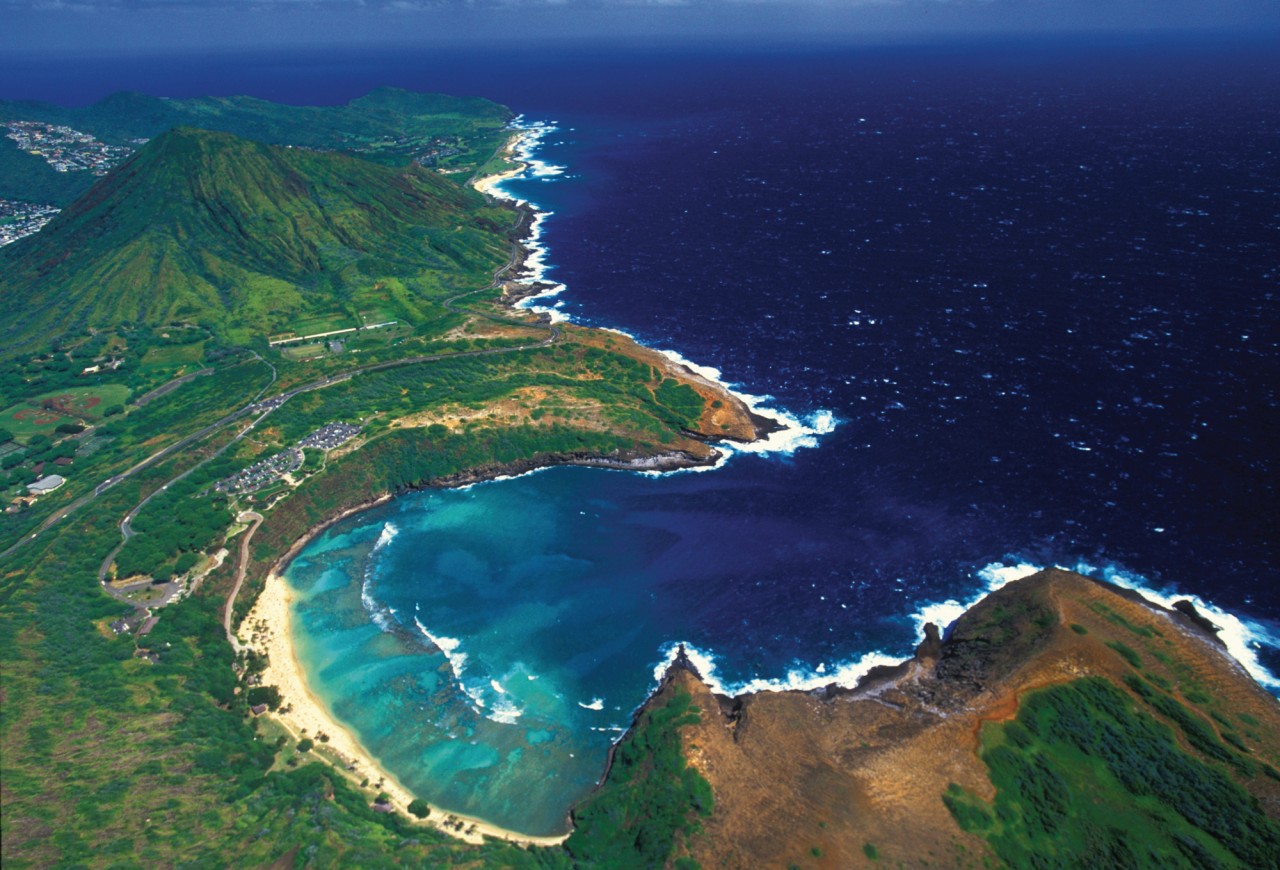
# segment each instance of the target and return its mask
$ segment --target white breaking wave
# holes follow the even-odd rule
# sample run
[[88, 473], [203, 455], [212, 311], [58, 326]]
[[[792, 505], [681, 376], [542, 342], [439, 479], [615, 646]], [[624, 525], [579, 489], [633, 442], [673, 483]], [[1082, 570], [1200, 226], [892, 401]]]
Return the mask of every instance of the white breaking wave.
[[[415, 615], [414, 622], [420, 633], [439, 649], [448, 662], [455, 681], [469, 701], [474, 712], [500, 724], [514, 724], [524, 712], [509, 695], [508, 691], [498, 679], [468, 681], [464, 677], [468, 661], [468, 655], [460, 650], [462, 643], [460, 639], [434, 634]], [[486, 690], [492, 691], [492, 696], [488, 695]]]
[[976, 576], [985, 582], [985, 587], [962, 603], [954, 598], [941, 602], [927, 603], [920, 607], [912, 616], [918, 640], [923, 640], [925, 623], [936, 624], [943, 633], [964, 613], [993, 592], [1014, 581], [1037, 573], [1042, 569], [1038, 566], [1027, 563], [1008, 565], [1001, 563], [991, 563], [976, 572]]
[[567, 167], [557, 166], [535, 158], [528, 159], [531, 174], [536, 177], [548, 177], [561, 175], [566, 171]]
[[[832, 666], [824, 665], [823, 671], [794, 669], [781, 678], [757, 678], [735, 683], [725, 683], [718, 677], [715, 655], [684, 643], [686, 656], [706, 683], [714, 692], [732, 697], [743, 694], [769, 691], [814, 690], [833, 684], [852, 689], [874, 667], [898, 665], [906, 659], [876, 651], [864, 654], [858, 659]], [[655, 684], [661, 680], [678, 655], [679, 643], [672, 643], [664, 651], [664, 659], [654, 669]]]
[[[1230, 654], [1258, 683], [1271, 689], [1280, 689], [1280, 680], [1262, 665], [1256, 653], [1261, 646], [1280, 647], [1280, 639], [1261, 624], [1242, 619], [1193, 594], [1175, 594], [1154, 589], [1148, 580], [1140, 575], [1127, 573], [1113, 566], [1099, 568], [1078, 560], [1074, 566], [1057, 566], [1083, 575], [1095, 577], [1138, 593], [1152, 603], [1170, 609], [1179, 600], [1189, 600], [1200, 613], [1221, 629], [1217, 634]], [[986, 582], [985, 588], [963, 603], [954, 599], [924, 605], [912, 615], [918, 637], [923, 638], [923, 626], [932, 621], [944, 631], [966, 611], [977, 604], [988, 595], [1011, 582], [1041, 571], [1044, 567], [1028, 563], [1007, 564], [998, 562], [989, 564], [977, 572], [977, 576]]]
[[1170, 609], [1175, 602], [1182, 600], [1190, 601], [1201, 615], [1220, 628], [1218, 635], [1232, 657], [1260, 684], [1272, 690], [1280, 689], [1280, 680], [1263, 665], [1257, 655], [1261, 646], [1280, 647], [1280, 637], [1263, 625], [1254, 621], [1243, 619], [1224, 610], [1195, 594], [1177, 594], [1153, 588], [1148, 580], [1140, 575], [1125, 573], [1113, 565], [1098, 568], [1079, 560], [1075, 566], [1067, 569], [1098, 578], [1138, 593], [1150, 601]]
[[394, 611], [378, 602], [373, 594], [373, 583], [376, 572], [376, 556], [394, 540], [400, 530], [389, 520], [383, 527], [378, 538], [369, 554], [361, 584], [361, 598], [362, 604], [372, 620], [383, 632], [393, 631], [395, 626]]
[[500, 724], [515, 724], [524, 711], [513, 703], [504, 699], [502, 703], [500, 703], [487, 713], [485, 714], [490, 720]]
[[[766, 404], [773, 397], [753, 395], [736, 390], [736, 385], [725, 382], [719, 369], [694, 363], [674, 350], [659, 350], [665, 356], [735, 395], [755, 414], [773, 421], [779, 428], [766, 437], [750, 443], [720, 442], [721, 456], [717, 464], [673, 471], [644, 470], [639, 473], [655, 475], [685, 472], [699, 472], [721, 467], [733, 453], [790, 455], [801, 448], [818, 446], [818, 437], [834, 430], [839, 421], [831, 411], [819, 410], [801, 417], [785, 410], [772, 408]], [[551, 122], [527, 122], [520, 115], [512, 123], [512, 128], [522, 131], [514, 149], [518, 159], [527, 165], [526, 170], [513, 178], [525, 178], [529, 175], [547, 177], [563, 174], [565, 168], [550, 165], [534, 157], [544, 137], [558, 128]], [[533, 283], [545, 283], [551, 267], [548, 262], [549, 248], [541, 241], [545, 222], [553, 212], [539, 209], [533, 219], [525, 246], [530, 251], [518, 279]], [[548, 316], [553, 323], [572, 320], [562, 309], [562, 300], [550, 305], [543, 304], [564, 292], [566, 285], [556, 282], [545, 291], [519, 301], [518, 307]], [[499, 186], [493, 188], [497, 195], [520, 204], [527, 203]], [[621, 330], [612, 330], [635, 340], [633, 336]]]
[[840, 421], [831, 411], [820, 409], [801, 418], [785, 410], [772, 408], [765, 404], [773, 400], [771, 396], [758, 396], [740, 391], [740, 385], [725, 382], [719, 369], [695, 363], [673, 350], [658, 350], [661, 354], [705, 379], [718, 385], [742, 401], [752, 412], [777, 424], [780, 428], [764, 438], [749, 443], [723, 442], [718, 444], [729, 453], [750, 453], [761, 455], [775, 453], [787, 455], [793, 454], [797, 449], [818, 446], [818, 436], [833, 432]]
[[461, 683], [467, 660], [467, 655], [459, 650], [462, 640], [433, 634], [415, 614], [414, 622], [419, 631], [435, 646], [439, 649], [449, 663], [455, 679]]
[[390, 544], [399, 533], [398, 527], [392, 522], [388, 521], [384, 525], [378, 538], [371, 551], [371, 555], [377, 553]]
[[477, 687], [469, 686], [465, 683], [459, 680], [459, 686], [471, 701], [474, 710], [482, 715], [485, 715], [484, 710], [486, 704], [482, 691]]
[[[552, 212], [513, 195], [500, 182], [491, 188], [494, 195], [520, 205], [526, 204], [536, 209], [523, 245], [528, 252], [516, 279], [523, 282], [538, 284], [546, 282], [546, 277], [552, 266], [548, 263], [549, 249], [542, 241], [543, 225]], [[518, 160], [525, 164], [525, 169], [510, 180], [538, 177], [545, 179], [563, 174], [565, 167], [555, 166], [538, 159], [534, 155], [543, 137], [557, 129], [553, 124], [537, 123], [527, 124], [518, 117], [511, 126], [522, 131], [514, 150]], [[548, 316], [552, 322], [563, 322], [569, 318], [560, 309], [560, 302], [550, 306], [542, 304], [545, 300], [556, 296], [567, 288], [562, 284], [555, 284], [541, 292], [521, 300], [517, 307]]]
[[490, 679], [489, 685], [497, 695], [492, 704], [487, 707], [488, 711], [484, 715], [492, 721], [504, 724], [514, 724], [524, 712], [509, 696], [506, 688], [497, 679]]
[[[732, 455], [740, 453], [762, 455], [775, 454], [790, 455], [800, 448], [817, 447], [819, 436], [832, 432], [841, 421], [829, 410], [819, 409], [801, 418], [783, 409], [770, 408], [767, 404], [774, 397], [754, 395], [740, 391], [739, 385], [725, 381], [719, 369], [691, 361], [675, 350], [654, 348], [656, 352], [665, 356], [676, 364], [717, 385], [743, 402], [752, 413], [775, 422], [778, 428], [763, 438], [747, 443], [721, 441], [716, 443], [721, 452], [719, 460], [712, 466], [699, 466], [675, 471], [645, 470], [640, 473], [656, 476], [677, 473], [709, 471], [723, 466]], [[603, 327], [608, 331], [624, 336], [638, 343], [642, 343], [637, 337], [623, 330], [610, 327]]]
[[491, 484], [512, 480], [548, 471], [555, 466], [538, 466], [528, 470], [513, 474], [504, 474], [482, 479], [465, 485], [451, 488], [455, 492], [467, 492], [473, 489]]
[[[1075, 567], [1058, 566], [1089, 576], [1094, 576], [1138, 593], [1153, 603], [1171, 609], [1174, 602], [1188, 599], [1202, 615], [1221, 628], [1219, 635], [1231, 656], [1260, 684], [1273, 690], [1280, 689], [1280, 681], [1261, 664], [1256, 651], [1262, 646], [1280, 647], [1280, 640], [1264, 626], [1229, 613], [1195, 595], [1155, 591], [1143, 577], [1122, 572], [1113, 566], [1098, 568], [1079, 561]], [[812, 669], [794, 668], [781, 678], [754, 678], [740, 682], [724, 682], [719, 678], [715, 654], [684, 643], [686, 656], [713, 691], [730, 697], [764, 691], [813, 690], [833, 684], [852, 689], [873, 667], [898, 665], [911, 658], [872, 651], [845, 662], [832, 665], [822, 661]], [[934, 623], [943, 632], [969, 609], [1000, 588], [1043, 570], [1041, 566], [1023, 562], [1012, 564], [994, 562], [975, 572], [975, 576], [985, 583], [985, 587], [962, 603], [956, 599], [925, 604], [912, 614], [918, 644], [924, 637], [924, 625]], [[663, 648], [663, 659], [654, 668], [655, 687], [676, 659], [681, 643], [672, 643]]]
[[595, 698], [588, 703], [577, 702], [579, 707], [586, 709], [597, 711], [603, 710], [604, 705], [603, 703], [603, 699], [599, 698]]

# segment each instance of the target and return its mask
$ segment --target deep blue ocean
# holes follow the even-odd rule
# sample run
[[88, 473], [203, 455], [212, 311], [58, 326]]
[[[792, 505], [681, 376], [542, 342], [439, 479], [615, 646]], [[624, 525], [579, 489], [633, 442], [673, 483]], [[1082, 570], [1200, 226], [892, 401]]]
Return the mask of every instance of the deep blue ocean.
[[735, 455], [717, 471], [657, 477], [561, 468], [456, 492], [416, 493], [332, 528], [296, 561], [289, 578], [303, 592], [297, 618], [320, 693], [406, 784], [445, 806], [536, 834], [563, 829], [564, 809], [600, 776], [609, 744], [654, 684], [654, 671], [678, 640], [693, 644], [725, 689], [849, 678], [875, 660], [908, 655], [926, 618], [944, 620], [995, 584], [1032, 566], [1061, 564], [1207, 606], [1252, 674], [1274, 691], [1280, 687], [1277, 446], [1280, 442], [1280, 67], [1259, 44], [1077, 42], [704, 53], [682, 50], [563, 50], [538, 54], [210, 59], [202, 66], [154, 58], [106, 69], [89, 85], [51, 73], [8, 81], [5, 94], [85, 102], [119, 85], [173, 95], [242, 92], [293, 102], [337, 103], [381, 84], [488, 96], [553, 127], [536, 150], [544, 171], [505, 188], [553, 213], [542, 225], [548, 279], [567, 285], [550, 303], [578, 322], [613, 327], [722, 373], [726, 381], [812, 428], [835, 427], [791, 452]]

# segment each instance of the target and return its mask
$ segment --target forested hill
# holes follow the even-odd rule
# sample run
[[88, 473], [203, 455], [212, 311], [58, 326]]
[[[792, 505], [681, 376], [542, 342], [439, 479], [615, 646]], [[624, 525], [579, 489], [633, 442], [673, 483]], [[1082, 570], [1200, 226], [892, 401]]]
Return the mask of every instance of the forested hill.
[[436, 171], [417, 166], [391, 167], [350, 156], [267, 145], [223, 133], [181, 127], [157, 137], [103, 179], [39, 233], [0, 250], [0, 301], [9, 316], [0, 331], [0, 341], [9, 353], [35, 350], [60, 334], [83, 329], [179, 322], [202, 325], [232, 344], [247, 344], [290, 328], [301, 317], [341, 313], [357, 319], [362, 294], [376, 287], [397, 320], [419, 322], [442, 296], [479, 285], [508, 257], [512, 212], [488, 206], [482, 196]]
[[[510, 110], [489, 100], [420, 93], [383, 87], [341, 106], [288, 106], [246, 96], [168, 99], [135, 93], [117, 93], [87, 107], [70, 108], [32, 101], [0, 101], [0, 135], [14, 131], [7, 125], [29, 123], [61, 126], [95, 138], [106, 145], [132, 149], [172, 128], [184, 125], [225, 132], [266, 143], [345, 152], [390, 165], [405, 165], [416, 160], [431, 165], [472, 171], [487, 161], [504, 138]], [[66, 205], [89, 189], [97, 178], [88, 171], [58, 171], [45, 159], [23, 149], [11, 138], [0, 138], [0, 198]]]

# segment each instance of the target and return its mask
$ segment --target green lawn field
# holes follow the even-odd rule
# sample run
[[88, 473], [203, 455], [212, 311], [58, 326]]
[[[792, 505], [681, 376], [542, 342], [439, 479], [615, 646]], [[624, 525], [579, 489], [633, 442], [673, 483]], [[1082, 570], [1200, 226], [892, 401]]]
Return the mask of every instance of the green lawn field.
[[198, 341], [187, 344], [152, 347], [144, 356], [141, 361], [141, 366], [149, 368], [165, 368], [197, 363], [202, 359], [204, 351], [204, 341]]
[[16, 441], [25, 443], [36, 434], [52, 434], [58, 425], [71, 422], [94, 423], [100, 420], [105, 409], [126, 402], [130, 389], [120, 383], [95, 386], [64, 389], [38, 396], [12, 406], [0, 412], [0, 427], [12, 432]]

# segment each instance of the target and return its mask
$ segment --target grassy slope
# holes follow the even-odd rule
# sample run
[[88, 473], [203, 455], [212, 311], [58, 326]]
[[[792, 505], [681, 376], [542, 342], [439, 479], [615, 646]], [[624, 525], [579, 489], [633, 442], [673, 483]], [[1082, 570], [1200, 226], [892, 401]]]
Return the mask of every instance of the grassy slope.
[[[245, 96], [169, 100], [135, 93], [116, 93], [89, 107], [69, 108], [34, 102], [0, 102], [0, 120], [28, 120], [65, 125], [90, 133], [111, 144], [130, 145], [135, 138], [153, 138], [174, 127], [187, 125], [226, 132], [263, 142], [361, 154], [392, 165], [404, 165], [434, 139], [458, 137], [462, 153], [450, 159], [450, 165], [480, 166], [501, 143], [510, 111], [488, 100], [419, 93], [384, 87], [340, 107], [287, 106]], [[0, 197], [66, 205], [89, 189], [95, 179], [87, 172], [57, 173], [40, 158], [20, 153], [9, 140], [0, 139]]]
[[645, 707], [635, 727], [616, 748], [606, 784], [574, 810], [575, 830], [564, 846], [579, 866], [640, 870], [665, 865], [684, 837], [697, 835], [701, 829], [698, 819], [712, 815], [715, 801], [708, 783], [684, 758], [680, 736], [681, 728], [700, 722], [699, 709], [691, 704], [691, 695], [676, 684], [663, 692]]
[[[94, 574], [119, 537], [114, 523], [141, 498], [208, 454], [190, 450], [118, 488], [0, 564], [1, 729], [5, 864], [262, 865], [284, 857], [296, 864], [652, 867], [695, 833], [712, 802], [704, 781], [685, 766], [675, 735], [701, 723], [678, 690], [647, 711], [621, 748], [608, 787], [577, 814], [582, 828], [564, 850], [527, 851], [501, 845], [472, 849], [369, 810], [368, 797], [285, 744], [264, 720], [249, 719], [217, 615], [232, 564], [210, 576], [198, 594], [165, 610], [157, 629], [140, 644], [160, 654], [158, 665], [134, 656], [135, 639], [114, 637], [104, 623], [127, 610], [99, 593]], [[269, 147], [225, 136], [180, 129], [164, 136], [6, 262], [6, 304], [19, 310], [11, 340], [88, 322], [202, 320], [223, 342], [249, 341], [287, 319], [347, 312], [365, 288], [386, 279], [407, 317], [421, 317], [418, 340], [437, 339], [458, 320], [434, 318], [433, 301], [455, 288], [482, 286], [507, 253], [498, 215], [486, 215], [477, 197], [432, 173], [400, 171], [344, 157]], [[1274, 859], [1276, 831], [1246, 794], [1277, 776], [1273, 717], [1235, 701], [1245, 696], [1116, 600], [1067, 602], [1027, 595], [991, 599], [958, 627], [938, 672], [953, 683], [990, 690], [1048, 649], [1065, 646], [1111, 676], [1111, 683], [1077, 682], [1026, 694], [1016, 721], [984, 725], [982, 762], [989, 773], [990, 800], [957, 788], [946, 802], [968, 832], [1013, 866], [1072, 858], [1057, 841], [1067, 835], [1083, 860], [1265, 862]], [[559, 347], [501, 357], [463, 358], [369, 375], [292, 400], [256, 435], [153, 503], [137, 522], [161, 560], [192, 541], [183, 521], [208, 518], [183, 506], [202, 485], [332, 419], [377, 418], [362, 449], [330, 464], [268, 515], [253, 544], [259, 570], [305, 529], [355, 498], [486, 468], [584, 453], [633, 455], [691, 446], [683, 430], [705, 428], [710, 400], [664, 377], [641, 358], [582, 330]], [[266, 366], [242, 354], [221, 363], [217, 373], [110, 424], [116, 447], [85, 464], [67, 492], [240, 405], [266, 381]], [[403, 97], [383, 92], [357, 106], [367, 116], [402, 117]], [[282, 383], [302, 383], [342, 361], [280, 366]], [[803, 834], [799, 857], [829, 854], [811, 843], [836, 832], [824, 822]], [[890, 840], [859, 837], [844, 851], [874, 860]], [[204, 103], [211, 117], [256, 111], [248, 102]], [[933, 779], [931, 794], [941, 813], [943, 782]], [[403, 429], [390, 421], [421, 417]]]
[[[1263, 813], [1258, 801], [1222, 768], [1180, 748], [1173, 731], [1107, 680], [1092, 677], [1040, 690], [1024, 700], [1014, 721], [986, 726], [982, 754], [997, 792], [991, 807], [952, 785], [943, 799], [963, 829], [985, 836], [1000, 859], [1009, 867], [1062, 866], [1190, 867], [1259, 867], [1280, 865], [1280, 827]], [[1233, 754], [1220, 745], [1214, 755], [1234, 761]], [[1181, 707], [1183, 722], [1196, 722], [1197, 716]], [[1207, 723], [1193, 726], [1208, 734]]]
[[684, 748], [713, 788], [717, 808], [689, 849], [705, 865], [831, 867], [912, 866], [992, 867], [1213, 866], [1270, 866], [1280, 854], [1280, 709], [1273, 699], [1179, 615], [1160, 612], [1079, 575], [1053, 570], [1002, 588], [963, 615], [946, 641], [925, 643], [916, 659], [858, 691], [760, 693], [725, 704], [696, 682], [689, 687], [704, 719], [684, 732]]
[[462, 859], [474, 866], [506, 866], [533, 861], [506, 847], [459, 847], [443, 835], [370, 811], [368, 796], [354, 791], [341, 776], [317, 763], [289, 766], [245, 713], [245, 698], [236, 695], [230, 651], [222, 640], [216, 600], [196, 597], [170, 609], [148, 642], [162, 653], [159, 665], [132, 657], [132, 639], [116, 639], [93, 627], [119, 609], [89, 584], [66, 583], [60, 576], [67, 571], [84, 576], [99, 557], [93, 529], [77, 524], [84, 535], [63, 534], [40, 553], [27, 552], [21, 565], [10, 562], [3, 569], [25, 571], [28, 582], [11, 588], [0, 609], [0, 658], [3, 662], [5, 703], [0, 708], [0, 744], [4, 758], [4, 862], [6, 867], [71, 866], [263, 866], [288, 855], [300, 866], [449, 866]]
[[[995, 793], [993, 801], [980, 801], [953, 784], [943, 798], [962, 829], [982, 837], [1006, 866], [1267, 867], [1280, 859], [1280, 824], [1265, 813], [1257, 795], [1265, 796], [1275, 816], [1278, 711], [1274, 702], [1216, 650], [1207, 650], [1191, 628], [1155, 616], [1155, 612], [1095, 585], [1064, 582], [1065, 575], [1050, 574], [1054, 578], [1019, 595], [995, 596], [966, 618], [951, 637], [957, 652], [938, 669], [957, 678], [979, 670], [989, 678], [1018, 680], [1017, 671], [1037, 673], [1025, 694], [1015, 692], [1016, 718], [982, 717], [979, 753]], [[1078, 679], [1049, 678], [1060, 656], [1074, 661]], [[1010, 625], [1021, 625], [1016, 638], [1008, 636]], [[1010, 645], [1024, 647], [1006, 660]]]
[[[102, 624], [125, 610], [98, 592], [93, 572], [118, 538], [113, 523], [130, 505], [197, 458], [183, 455], [115, 491], [72, 519], [71, 527], [0, 562], [0, 657], [5, 675], [0, 737], [4, 760], [5, 864], [29, 866], [76, 862], [152, 866], [180, 860], [212, 865], [267, 863], [292, 852], [321, 864], [342, 860], [374, 867], [399, 861], [440, 867], [460, 860], [490, 866], [569, 866], [568, 856], [559, 850], [531, 853], [501, 845], [477, 850], [369, 811], [370, 794], [356, 793], [337, 775], [312, 765], [292, 768], [286, 762], [297, 750], [273, 752], [275, 733], [255, 734], [263, 720], [249, 720], [217, 615], [227, 575], [213, 575], [197, 595], [165, 610], [157, 629], [139, 644], [160, 653], [159, 665], [133, 657], [134, 639], [113, 637]], [[620, 443], [616, 437], [581, 429], [491, 429], [444, 438], [420, 429], [394, 432], [351, 456], [287, 503], [326, 511], [318, 500], [351, 486], [372, 487], [461, 472], [487, 463], [516, 461], [557, 443], [603, 452]], [[211, 378], [189, 387], [225, 397]], [[588, 851], [598, 859], [601, 841], [598, 835]], [[160, 514], [182, 514], [171, 506]], [[277, 524], [289, 515], [275, 512]]]
[[[375, 866], [401, 861], [431, 865], [568, 866], [562, 850], [531, 853], [505, 846], [474, 849], [369, 810], [369, 798], [288, 746], [277, 752], [270, 724], [244, 716], [248, 697], [236, 677], [217, 615], [229, 574], [215, 572], [196, 595], [168, 608], [148, 638], [114, 637], [105, 623], [129, 610], [100, 594], [96, 568], [120, 539], [115, 523], [140, 499], [230, 441], [230, 428], [126, 482], [0, 563], [0, 657], [5, 675], [1, 716], [5, 864], [261, 864], [280, 859]], [[47, 254], [40, 289], [48, 305], [18, 318], [18, 330], [40, 323], [165, 319], [181, 305], [199, 309], [223, 346], [235, 336], [227, 326], [253, 317], [256, 298], [239, 286], [215, 287], [218, 271], [209, 264], [256, 264], [274, 281], [319, 273], [342, 292], [334, 276], [351, 250], [376, 244], [380, 268], [404, 273], [396, 299], [429, 308], [443, 281], [427, 284], [414, 270], [453, 268], [458, 286], [481, 287], [506, 253], [506, 237], [492, 226], [475, 230], [477, 251], [423, 237], [426, 217], [457, 223], [476, 211], [478, 198], [432, 173], [407, 173], [348, 158], [277, 149], [209, 133], [179, 130], [162, 137], [68, 214], [38, 248]], [[275, 511], [255, 542], [281, 541], [332, 509], [335, 493], [363, 494], [489, 467], [555, 456], [647, 452], [683, 445], [710, 401], [613, 347], [617, 338], [590, 335], [561, 347], [501, 357], [465, 357], [373, 373], [294, 399], [253, 437], [168, 491], [138, 517], [130, 559], [162, 558], [168, 545], [214, 547], [230, 514], [197, 493], [207, 482], [331, 420], [377, 416], [365, 448], [335, 462]], [[240, 352], [218, 358], [213, 372], [98, 429], [111, 443], [91, 458], [78, 458], [72, 482], [45, 505], [64, 504], [99, 480], [246, 402], [269, 381], [267, 365]], [[434, 351], [528, 342], [547, 333], [507, 325], [508, 337], [446, 339], [440, 331], [459, 325], [456, 317], [425, 321], [411, 346]], [[423, 421], [398, 431], [387, 424], [400, 416], [480, 412], [501, 405], [505, 412], [443, 435]], [[100, 267], [149, 259], [154, 273], [169, 259], [172, 276], [149, 295], [138, 293], [126, 270]], [[297, 365], [277, 358], [278, 390], [341, 368], [343, 359]], [[27, 513], [4, 518], [9, 540], [31, 529]], [[160, 655], [158, 665], [133, 655], [138, 644]]]
[[178, 128], [153, 141], [37, 235], [0, 250], [0, 295], [9, 314], [0, 337], [9, 352], [32, 349], [63, 331], [124, 323], [198, 322], [234, 344], [249, 343], [305, 314], [354, 313], [358, 295], [384, 278], [400, 278], [408, 288], [400, 316], [420, 320], [440, 296], [467, 287], [477, 276], [500, 266], [508, 253], [500, 214], [490, 214], [479, 195], [428, 169], [397, 170], [346, 156], [269, 147], [225, 134]]
[[58, 173], [48, 166], [43, 157], [32, 155], [17, 148], [11, 140], [0, 136], [0, 198], [61, 205], [68, 204], [88, 189], [97, 178], [86, 172]]

